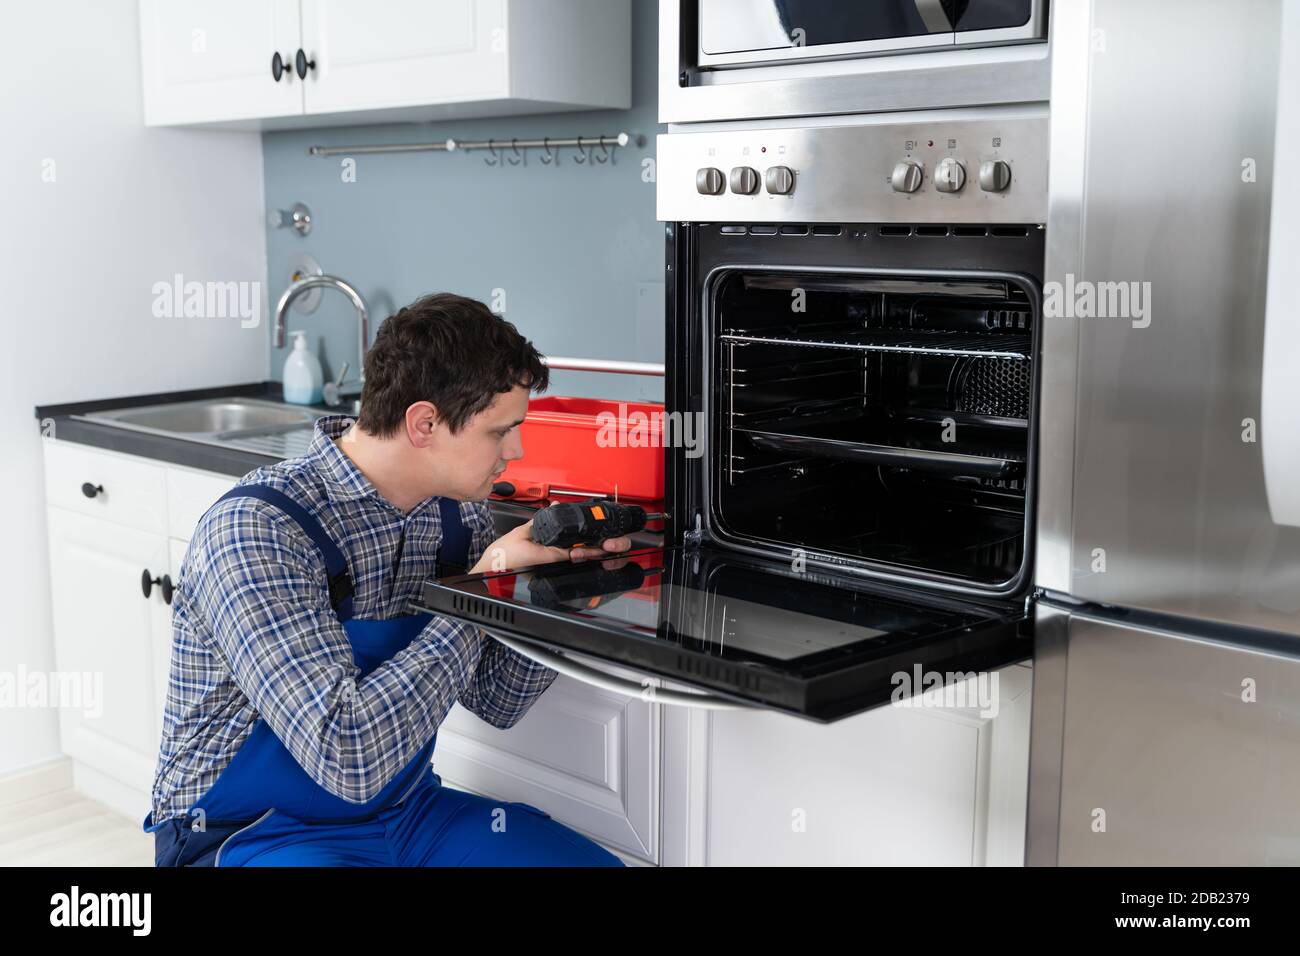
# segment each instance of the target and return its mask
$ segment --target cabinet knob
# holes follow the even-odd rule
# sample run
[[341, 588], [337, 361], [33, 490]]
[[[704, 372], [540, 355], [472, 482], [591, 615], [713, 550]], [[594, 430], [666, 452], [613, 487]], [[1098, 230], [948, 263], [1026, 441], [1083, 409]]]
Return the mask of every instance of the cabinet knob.
[[300, 79], [305, 79], [308, 70], [315, 69], [316, 64], [313, 58], [310, 62], [302, 48], [298, 48], [295, 59], [296, 70]]
[[169, 575], [164, 575], [160, 578], [151, 577], [149, 570], [145, 569], [142, 573], [141, 580], [141, 589], [145, 598], [150, 598], [152, 591], [152, 587], [156, 585], [160, 586], [162, 597], [167, 605], [171, 605], [174, 592], [173, 583]]
[[279, 82], [284, 74], [289, 71], [290, 67], [285, 60], [277, 50], [273, 56], [271, 66], [272, 77], [275, 82]]
[[81, 491], [84, 496], [88, 498], [95, 498], [98, 494], [103, 492], [104, 490], [102, 485], [86, 482], [81, 485]]

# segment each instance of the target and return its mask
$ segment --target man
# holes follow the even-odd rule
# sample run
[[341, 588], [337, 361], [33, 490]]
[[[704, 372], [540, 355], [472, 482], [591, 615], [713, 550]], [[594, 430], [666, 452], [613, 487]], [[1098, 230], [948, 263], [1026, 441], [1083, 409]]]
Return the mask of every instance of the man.
[[485, 498], [507, 462], [523, 457], [519, 433], [530, 391], [546, 388], [549, 374], [532, 344], [478, 301], [441, 293], [420, 299], [385, 321], [366, 357], [361, 413], [355, 424], [341, 415], [320, 418], [308, 453], [249, 473], [200, 520], [181, 568], [173, 608], [173, 650], [162, 740], [146, 830], [155, 833], [157, 865], [621, 865], [613, 855], [527, 804], [488, 800], [444, 787], [430, 765], [437, 729], [455, 701], [499, 729], [516, 724], [557, 675], [517, 654], [468, 623], [408, 611], [425, 578], [467, 566], [479, 572], [628, 551], [627, 538], [607, 539], [600, 548], [548, 549], [529, 540], [530, 522], [497, 539]]

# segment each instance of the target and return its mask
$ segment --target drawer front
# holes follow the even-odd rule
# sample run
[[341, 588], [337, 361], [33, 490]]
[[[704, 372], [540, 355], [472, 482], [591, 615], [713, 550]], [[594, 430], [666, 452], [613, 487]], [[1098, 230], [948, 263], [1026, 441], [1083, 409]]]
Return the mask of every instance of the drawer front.
[[[167, 503], [165, 468], [158, 464], [89, 447], [46, 439], [44, 445], [46, 496], [49, 505], [146, 531], [165, 535], [167, 527], [166, 513]], [[88, 496], [83, 486], [94, 493]]]
[[166, 469], [167, 503], [169, 526], [168, 534], [171, 538], [189, 541], [199, 520], [218, 498], [236, 484], [238, 478], [212, 473], [170, 468]]

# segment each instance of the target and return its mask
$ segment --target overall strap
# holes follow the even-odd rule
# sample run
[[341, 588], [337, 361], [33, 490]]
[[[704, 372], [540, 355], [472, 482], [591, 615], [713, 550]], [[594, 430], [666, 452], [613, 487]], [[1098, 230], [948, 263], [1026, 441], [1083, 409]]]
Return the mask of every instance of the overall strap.
[[441, 577], [447, 573], [446, 565], [454, 565], [463, 570], [468, 570], [469, 533], [461, 520], [459, 502], [447, 497], [440, 497], [439, 501], [441, 532], [441, 538], [437, 554], [437, 572]]
[[219, 498], [218, 502], [228, 499], [245, 497], [259, 499], [278, 508], [294, 520], [310, 538], [322, 556], [326, 567], [331, 603], [341, 622], [352, 618], [354, 589], [346, 561], [341, 551], [325, 532], [313, 514], [283, 492], [265, 485], [249, 484], [234, 487]]

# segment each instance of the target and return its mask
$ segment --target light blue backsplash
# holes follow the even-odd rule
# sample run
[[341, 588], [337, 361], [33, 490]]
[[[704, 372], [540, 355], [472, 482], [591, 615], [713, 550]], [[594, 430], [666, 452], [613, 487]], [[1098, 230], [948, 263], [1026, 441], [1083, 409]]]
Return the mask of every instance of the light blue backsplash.
[[[296, 201], [308, 205], [314, 226], [306, 238], [287, 228], [268, 229], [268, 297], [272, 306], [287, 284], [291, 258], [302, 251], [312, 256], [326, 273], [338, 275], [359, 289], [372, 313], [371, 338], [382, 320], [423, 293], [446, 290], [492, 303], [493, 289], [505, 290], [504, 314], [543, 354], [663, 362], [664, 339], [664, 227], [655, 220], [654, 182], [643, 180], [642, 160], [653, 156], [657, 125], [656, 80], [657, 14], [655, 0], [633, 0], [632, 109], [432, 123], [359, 126], [263, 134], [267, 207], [287, 209]], [[525, 164], [486, 166], [485, 152], [360, 155], [356, 158], [356, 182], [343, 182], [341, 157], [310, 157], [308, 146], [473, 139], [614, 134], [623, 130], [645, 139], [615, 151], [613, 163], [576, 165], [568, 148], [556, 165], [542, 165], [539, 151], [527, 151]], [[288, 330], [304, 329], [329, 378], [345, 360], [356, 377], [355, 311], [342, 295], [326, 290], [314, 314], [289, 313]], [[663, 400], [662, 378], [555, 371], [548, 394]], [[279, 381], [292, 338], [287, 336], [284, 350], [271, 348], [269, 377]]]

